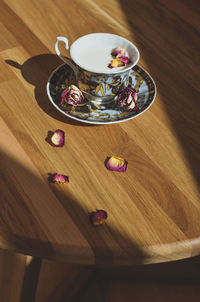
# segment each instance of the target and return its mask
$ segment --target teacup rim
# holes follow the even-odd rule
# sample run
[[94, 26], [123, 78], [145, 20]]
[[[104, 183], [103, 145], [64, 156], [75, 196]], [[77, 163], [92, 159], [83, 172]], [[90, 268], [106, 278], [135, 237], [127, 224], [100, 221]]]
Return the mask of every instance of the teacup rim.
[[[100, 33], [90, 33], [80, 37], [73, 42], [70, 48], [70, 55], [74, 63], [82, 69], [89, 72], [98, 74], [113, 75], [123, 73], [128, 71], [134, 67], [138, 62], [140, 58], [140, 53], [137, 47], [129, 40], [119, 35], [110, 33], [102, 33], [98, 32]], [[114, 69], [108, 70], [108, 72], [100, 72], [94, 69], [86, 68], [82, 65], [79, 63], [77, 63], [73, 56], [73, 48], [76, 43], [82, 39], [88, 36], [92, 36], [90, 35], [107, 35], [119, 37], [120, 39], [124, 40], [133, 47], [137, 55], [137, 57], [135, 61], [126, 68], [124, 68], [120, 70]]]

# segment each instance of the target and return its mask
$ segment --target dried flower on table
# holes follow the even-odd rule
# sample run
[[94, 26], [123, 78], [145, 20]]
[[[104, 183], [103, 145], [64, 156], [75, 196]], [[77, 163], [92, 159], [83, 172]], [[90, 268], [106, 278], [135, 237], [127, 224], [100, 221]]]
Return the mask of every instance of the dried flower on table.
[[127, 167], [128, 163], [125, 159], [119, 157], [113, 156], [112, 157], [108, 157], [105, 164], [107, 168], [108, 169], [114, 171], [122, 172], [126, 172]]
[[63, 131], [59, 129], [57, 129], [57, 130], [53, 132], [50, 138], [50, 142], [51, 142], [53, 146], [57, 147], [61, 147], [64, 146], [65, 140], [65, 135], [64, 131]]
[[91, 212], [90, 215], [90, 220], [93, 225], [99, 225], [104, 223], [108, 216], [106, 211], [102, 210], [96, 210], [95, 212]]
[[49, 173], [49, 177], [48, 179], [50, 183], [55, 183], [62, 184], [66, 183], [67, 185], [69, 182], [69, 177], [65, 175], [56, 173], [52, 174]]
[[128, 163], [126, 160], [120, 157], [114, 156], [110, 157], [108, 157], [105, 164], [106, 164], [107, 169], [114, 171], [122, 172], [126, 172], [127, 167]]

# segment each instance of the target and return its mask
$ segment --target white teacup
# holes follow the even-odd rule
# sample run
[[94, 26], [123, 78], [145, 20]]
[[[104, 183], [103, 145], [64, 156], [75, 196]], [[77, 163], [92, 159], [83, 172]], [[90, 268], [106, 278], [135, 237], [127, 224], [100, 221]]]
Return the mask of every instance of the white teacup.
[[[64, 42], [67, 50], [69, 49], [68, 39], [64, 37], [57, 37], [55, 48], [57, 55], [72, 68], [76, 76], [78, 86], [89, 100], [105, 103], [113, 99], [118, 94], [120, 90], [128, 85], [129, 81], [129, 75], [130, 71], [137, 63], [139, 59], [139, 52], [136, 46], [128, 40], [120, 36], [107, 33], [92, 33], [79, 38], [70, 46], [70, 54], [72, 61], [61, 55], [58, 46], [60, 41]], [[108, 66], [112, 59], [111, 53], [117, 46], [127, 51], [130, 63], [127, 65], [110, 69]]]

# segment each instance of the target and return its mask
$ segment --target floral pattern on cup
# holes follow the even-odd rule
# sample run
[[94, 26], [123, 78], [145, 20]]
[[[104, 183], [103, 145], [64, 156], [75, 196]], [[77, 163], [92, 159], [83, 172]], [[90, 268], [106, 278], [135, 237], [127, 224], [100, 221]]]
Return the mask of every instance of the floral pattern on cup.
[[95, 96], [99, 96], [101, 97], [108, 96], [112, 96], [114, 97], [116, 95], [124, 88], [129, 84], [129, 77], [130, 71], [127, 71], [119, 73], [113, 75], [105, 74], [96, 74], [88, 72], [89, 71], [80, 70], [79, 77], [78, 86], [80, 89], [90, 93]]

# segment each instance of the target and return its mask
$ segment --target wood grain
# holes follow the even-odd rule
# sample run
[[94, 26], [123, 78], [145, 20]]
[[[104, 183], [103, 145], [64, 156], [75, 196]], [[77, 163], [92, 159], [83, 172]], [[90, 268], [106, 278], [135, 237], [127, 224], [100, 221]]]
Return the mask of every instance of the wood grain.
[[0, 301], [3, 302], [49, 302], [74, 301], [74, 300], [88, 283], [93, 274], [94, 268], [91, 266], [69, 264], [58, 261], [51, 261], [26, 255], [15, 253], [5, 250], [0, 249]]
[[0, 249], [0, 300], [3, 302], [20, 302], [21, 294], [21, 290], [23, 285], [24, 273], [26, 269], [26, 262], [27, 256], [18, 254], [15, 254], [9, 251], [5, 251]]
[[66, 301], [70, 302], [74, 302], [76, 298], [87, 284], [93, 275], [94, 268], [91, 266], [75, 265], [61, 262], [57, 261], [53, 261], [43, 260], [42, 262], [40, 274], [38, 280], [38, 286], [37, 288], [35, 302], [66, 302]]
[[[1, 142], [3, 152], [1, 154], [2, 166], [6, 172], [2, 178], [2, 190], [1, 219], [1, 246], [11, 248], [31, 254], [40, 254], [43, 249], [45, 251], [44, 255], [55, 258], [60, 249], [60, 255], [69, 259], [74, 257], [77, 252], [82, 254], [83, 259], [85, 253], [86, 259], [86, 264], [92, 255], [91, 250], [86, 240], [81, 234], [49, 188], [44, 182], [32, 163], [9, 130], [5, 123], [1, 120], [0, 122], [2, 131]], [[62, 253], [64, 249], [68, 250], [68, 244], [70, 248], [69, 255]], [[55, 248], [49, 244], [48, 237], [55, 243]], [[80, 244], [76, 244], [80, 240], [84, 241]], [[55, 218], [59, 216], [59, 223]], [[27, 208], [26, 200], [30, 206]], [[12, 189], [17, 185], [17, 190]], [[67, 233], [63, 237], [63, 231]], [[79, 251], [82, 245], [83, 250]], [[12, 186], [7, 185], [12, 182]], [[14, 202], [17, 197], [18, 202]], [[44, 208], [42, 211], [42, 205]], [[30, 253], [32, 248], [32, 253]]]
[[[175, 1], [119, 1], [115, 0], [105, 1], [90, 0], [82, 1], [46, 1], [5, 0], [0, 2], [1, 34], [0, 54], [1, 72], [0, 78], [1, 122], [0, 142], [2, 155], [1, 167], [0, 242], [1, 247], [27, 254], [75, 263], [96, 264], [125, 264], [162, 262], [190, 257], [200, 253], [200, 243], [199, 166], [200, 158], [198, 97], [199, 99], [199, 49], [197, 13], [191, 4]], [[158, 90], [157, 98], [153, 106], [144, 115], [124, 123], [112, 125], [98, 126], [84, 125], [69, 119], [52, 107], [46, 95], [46, 82], [51, 72], [62, 63], [55, 55], [54, 46], [56, 36], [63, 35], [68, 37], [71, 44], [78, 37], [91, 32], [107, 32], [119, 34], [129, 39], [139, 48], [141, 55], [140, 65], [148, 71], [155, 80]], [[107, 156], [120, 155], [128, 160], [128, 171], [123, 174], [111, 172], [105, 169], [104, 162]], [[45, 141], [48, 131], [62, 129], [66, 135], [66, 145], [62, 148], [54, 148]], [[100, 208], [105, 209], [108, 213], [108, 220], [106, 224], [98, 228], [91, 227], [87, 213]], [[60, 186], [48, 184], [48, 174], [56, 172], [69, 175], [69, 185]]]

